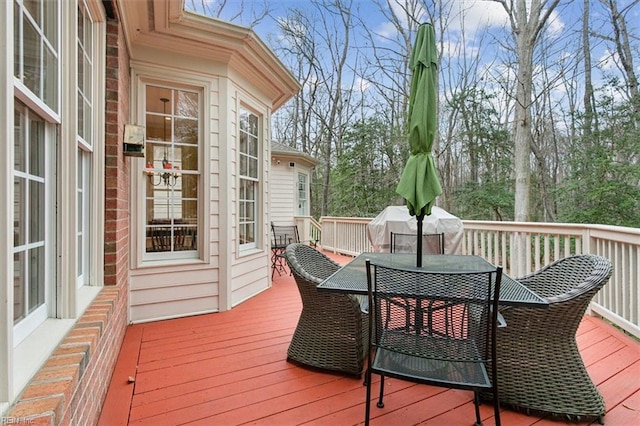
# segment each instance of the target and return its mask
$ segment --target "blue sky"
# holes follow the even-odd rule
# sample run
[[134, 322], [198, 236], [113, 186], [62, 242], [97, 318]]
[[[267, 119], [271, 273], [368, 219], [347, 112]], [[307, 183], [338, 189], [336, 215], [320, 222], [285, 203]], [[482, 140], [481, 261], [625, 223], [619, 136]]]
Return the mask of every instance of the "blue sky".
[[[447, 60], [444, 66], [456, 67], [456, 62], [475, 58], [481, 63], [480, 72], [487, 72], [491, 66], [493, 73], [505, 72], [497, 64], [508, 56], [499, 44], [514, 44], [509, 39], [508, 18], [501, 5], [493, 1], [479, 0], [454, 0], [449, 2], [451, 14], [444, 34], [436, 34], [442, 38], [440, 45]], [[574, 57], [580, 48], [578, 44], [582, 13], [582, 0], [562, 0], [552, 17], [543, 35], [543, 39], [553, 57], [545, 66], [553, 68], [567, 58]], [[373, 0], [353, 0], [351, 12], [365, 22], [368, 29], [378, 35], [374, 41], [375, 45], [394, 47], [389, 40], [394, 38], [396, 31], [392, 24], [380, 11]], [[306, 0], [267, 0], [272, 13], [253, 29], [269, 45], [273, 46], [274, 40], [278, 40], [276, 20], [284, 18], [290, 10], [295, 8], [318, 13], [311, 2]], [[598, 85], [603, 77], [602, 71], [617, 74], [615, 58], [610, 49], [613, 45], [597, 38], [592, 38], [592, 62], [600, 67], [594, 75], [594, 84]], [[264, 0], [227, 0], [222, 19], [226, 19], [235, 16], [234, 23], [247, 26], [252, 21], [252, 14], [263, 8]], [[595, 31], [610, 28], [605, 11], [599, 0], [591, 0], [591, 20]], [[640, 5], [635, 5], [628, 15], [627, 23], [630, 34], [640, 35]], [[221, 0], [185, 0], [186, 8], [205, 2], [214, 8]], [[354, 34], [353, 46], [362, 46], [368, 44], [362, 35], [363, 31], [360, 27]], [[634, 56], [636, 71], [640, 75], [640, 62], [637, 39], [631, 44], [637, 47]], [[618, 0], [619, 11], [635, 0]], [[364, 90], [368, 87], [368, 82], [359, 82], [354, 78], [352, 84], [356, 84]], [[389, 1], [398, 12], [401, 5], [395, 0]], [[430, 20], [426, 14], [421, 21]], [[561, 89], [557, 96], [562, 96]], [[403, 3], [410, 0], [399, 0]], [[381, 0], [384, 5], [387, 0]]]

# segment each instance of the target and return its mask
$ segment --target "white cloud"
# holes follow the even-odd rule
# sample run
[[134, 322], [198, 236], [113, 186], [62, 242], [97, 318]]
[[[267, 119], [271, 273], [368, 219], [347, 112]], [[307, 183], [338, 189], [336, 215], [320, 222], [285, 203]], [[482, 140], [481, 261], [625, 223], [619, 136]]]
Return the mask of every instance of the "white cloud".
[[560, 16], [555, 9], [550, 15], [548, 22], [547, 35], [552, 38], [556, 38], [560, 36], [564, 30], [565, 25]]
[[371, 86], [371, 82], [368, 80], [364, 79], [360, 77], [356, 77], [353, 82], [351, 89], [351, 91], [364, 93]]
[[465, 32], [472, 34], [488, 27], [500, 27], [508, 24], [508, 16], [506, 12], [500, 4], [492, 1], [471, 0], [455, 1], [451, 16], [454, 17], [449, 24], [449, 31], [460, 31], [464, 28]]
[[617, 54], [608, 49], [606, 49], [599, 59], [598, 64], [599, 68], [606, 70], [616, 69], [617, 67], [616, 62]]

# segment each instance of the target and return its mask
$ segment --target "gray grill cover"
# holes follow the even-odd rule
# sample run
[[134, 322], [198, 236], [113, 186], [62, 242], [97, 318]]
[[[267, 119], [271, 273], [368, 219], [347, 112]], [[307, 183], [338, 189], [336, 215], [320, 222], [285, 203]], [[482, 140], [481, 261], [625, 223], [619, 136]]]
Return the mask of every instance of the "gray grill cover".
[[[398, 233], [417, 234], [417, 222], [415, 216], [410, 215], [406, 206], [388, 206], [375, 218], [367, 225], [367, 235], [371, 244], [376, 252], [389, 252], [391, 232]], [[433, 207], [431, 215], [424, 217], [423, 224], [423, 233], [444, 233], [445, 247], [445, 254], [461, 254], [462, 250], [461, 244], [463, 235], [463, 225], [461, 220], [457, 217], [438, 207]]]

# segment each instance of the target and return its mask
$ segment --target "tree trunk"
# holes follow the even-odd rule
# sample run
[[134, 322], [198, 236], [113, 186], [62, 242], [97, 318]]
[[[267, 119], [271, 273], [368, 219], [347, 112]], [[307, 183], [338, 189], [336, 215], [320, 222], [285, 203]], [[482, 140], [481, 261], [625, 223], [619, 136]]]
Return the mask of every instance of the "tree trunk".
[[501, 4], [509, 16], [512, 31], [516, 44], [517, 65], [516, 102], [514, 114], [514, 152], [515, 182], [515, 200], [514, 217], [516, 221], [528, 221], [530, 208], [530, 180], [531, 166], [530, 162], [532, 137], [531, 132], [531, 101], [533, 85], [533, 53], [536, 42], [541, 31], [549, 17], [559, 2], [559, 0], [552, 0], [548, 5], [546, 0], [518, 0], [514, 1], [500, 0], [494, 0]]
[[611, 16], [611, 21], [614, 32], [614, 39], [616, 47], [616, 51], [621, 62], [623, 70], [626, 75], [626, 81], [631, 101], [633, 105], [635, 112], [640, 112], [640, 99], [638, 91], [638, 80], [634, 70], [633, 57], [629, 42], [629, 38], [626, 26], [626, 21], [624, 15], [630, 8], [638, 2], [637, 0], [626, 6], [620, 13], [617, 8], [617, 0], [607, 0], [606, 3], [609, 9]]
[[584, 0], [582, 31], [584, 63], [584, 74], [585, 90], [583, 99], [585, 111], [585, 116], [583, 130], [583, 134], [586, 140], [590, 139], [591, 134], [594, 129], [592, 124], [595, 114], [593, 103], [594, 90], [592, 84], [592, 69], [590, 52], [589, 25], [590, 0]]

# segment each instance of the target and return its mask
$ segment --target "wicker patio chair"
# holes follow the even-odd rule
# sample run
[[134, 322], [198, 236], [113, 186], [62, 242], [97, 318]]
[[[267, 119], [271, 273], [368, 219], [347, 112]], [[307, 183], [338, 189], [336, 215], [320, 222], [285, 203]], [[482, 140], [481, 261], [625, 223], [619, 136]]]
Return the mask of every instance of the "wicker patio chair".
[[[587, 373], [576, 343], [575, 334], [587, 307], [593, 297], [607, 281], [611, 274], [612, 266], [608, 259], [592, 255], [576, 255], [559, 260], [529, 275], [523, 277], [518, 280], [550, 303], [548, 310], [514, 307], [500, 309], [508, 326], [498, 329], [497, 353], [498, 357], [497, 371], [500, 385], [500, 403], [525, 412], [546, 413], [576, 422], [584, 418], [594, 418], [602, 422], [606, 410], [603, 398]], [[490, 395], [483, 393], [483, 399], [491, 400]]]
[[366, 311], [366, 298], [337, 293], [318, 293], [316, 286], [340, 268], [338, 264], [314, 248], [302, 243], [295, 243], [287, 246], [285, 254], [289, 267], [294, 276], [302, 299], [303, 307], [297, 326], [288, 349], [287, 360], [312, 367], [340, 372], [360, 377], [363, 369], [367, 349], [368, 323], [368, 315]]

